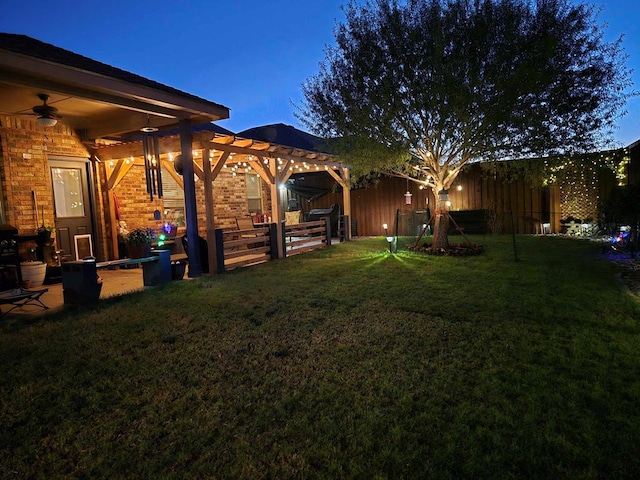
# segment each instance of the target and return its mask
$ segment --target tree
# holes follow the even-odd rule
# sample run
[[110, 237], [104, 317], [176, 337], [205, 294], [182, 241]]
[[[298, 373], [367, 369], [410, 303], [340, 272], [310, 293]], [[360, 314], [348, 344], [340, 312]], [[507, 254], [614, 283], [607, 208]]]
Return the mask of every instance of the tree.
[[[319, 135], [336, 139], [337, 151], [352, 168], [355, 174], [377, 171], [405, 177], [431, 188], [435, 195], [450, 188], [462, 168], [471, 161], [585, 152], [600, 148], [611, 140], [614, 123], [621, 115], [632, 85], [620, 39], [610, 44], [604, 41], [594, 7], [562, 0], [370, 0], [361, 5], [352, 1], [345, 8], [346, 20], [335, 28], [335, 46], [328, 47], [319, 72], [303, 84], [303, 103], [297, 113], [301, 121]], [[447, 248], [448, 207], [440, 200], [437, 205], [433, 247]]]

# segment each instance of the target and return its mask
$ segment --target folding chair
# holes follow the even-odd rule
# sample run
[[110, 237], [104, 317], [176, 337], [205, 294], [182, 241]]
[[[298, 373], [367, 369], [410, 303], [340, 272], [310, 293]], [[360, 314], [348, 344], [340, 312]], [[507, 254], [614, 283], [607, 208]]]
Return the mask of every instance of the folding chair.
[[[48, 292], [48, 288], [37, 290], [29, 290], [21, 288], [11, 290], [0, 293], [0, 305], [12, 305], [14, 306], [4, 313], [7, 314], [17, 308], [29, 305], [33, 305], [45, 309], [49, 308], [39, 299], [44, 293]], [[0, 311], [0, 317], [2, 314]]]

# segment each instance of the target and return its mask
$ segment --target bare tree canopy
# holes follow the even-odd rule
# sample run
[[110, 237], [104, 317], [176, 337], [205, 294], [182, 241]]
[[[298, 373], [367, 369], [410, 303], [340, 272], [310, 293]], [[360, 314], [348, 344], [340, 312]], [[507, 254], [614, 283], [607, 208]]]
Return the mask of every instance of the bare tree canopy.
[[371, 0], [361, 4], [352, 1], [345, 9], [346, 20], [335, 28], [336, 45], [328, 48], [319, 72], [303, 85], [304, 100], [297, 116], [316, 133], [331, 138], [340, 138], [338, 153], [359, 173], [375, 170], [407, 176], [438, 191], [449, 188], [464, 165], [472, 160], [551, 155], [591, 151], [610, 145], [615, 122], [623, 113], [632, 85], [620, 39], [611, 43], [605, 42], [595, 7], [563, 0]]

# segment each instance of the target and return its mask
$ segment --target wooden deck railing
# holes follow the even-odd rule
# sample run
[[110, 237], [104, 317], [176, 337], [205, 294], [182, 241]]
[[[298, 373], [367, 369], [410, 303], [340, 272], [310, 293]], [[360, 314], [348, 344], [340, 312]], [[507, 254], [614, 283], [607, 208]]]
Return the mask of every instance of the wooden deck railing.
[[[263, 263], [269, 260], [307, 252], [330, 245], [332, 241], [330, 224], [328, 217], [321, 220], [290, 225], [274, 223], [267, 226], [241, 230], [233, 230], [215, 229], [216, 239], [217, 267], [218, 272], [222, 272], [237, 268]], [[277, 228], [281, 228], [283, 242], [280, 252], [277, 239], [278, 233]]]
[[219, 272], [241, 267], [262, 263], [277, 257], [276, 224], [272, 224], [269, 226], [243, 230], [230, 230], [216, 229], [217, 268]]
[[284, 254], [287, 256], [306, 252], [331, 245], [331, 234], [330, 223], [327, 216], [321, 220], [289, 225], [284, 225]]

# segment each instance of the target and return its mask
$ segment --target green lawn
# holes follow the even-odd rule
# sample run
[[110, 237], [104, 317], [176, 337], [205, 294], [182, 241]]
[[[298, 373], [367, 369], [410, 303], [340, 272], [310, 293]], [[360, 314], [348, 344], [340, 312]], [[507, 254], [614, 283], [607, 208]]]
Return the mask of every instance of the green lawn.
[[640, 478], [640, 302], [616, 283], [617, 266], [600, 258], [595, 244], [552, 237], [519, 237], [519, 262], [514, 262], [510, 237], [478, 237], [487, 250], [481, 256], [464, 258], [434, 257], [403, 251], [391, 257], [382, 238], [354, 241], [315, 252], [221, 275], [181, 282], [107, 302], [95, 310], [78, 310], [29, 321], [16, 317], [0, 320], [0, 473], [3, 478], [454, 478]]

